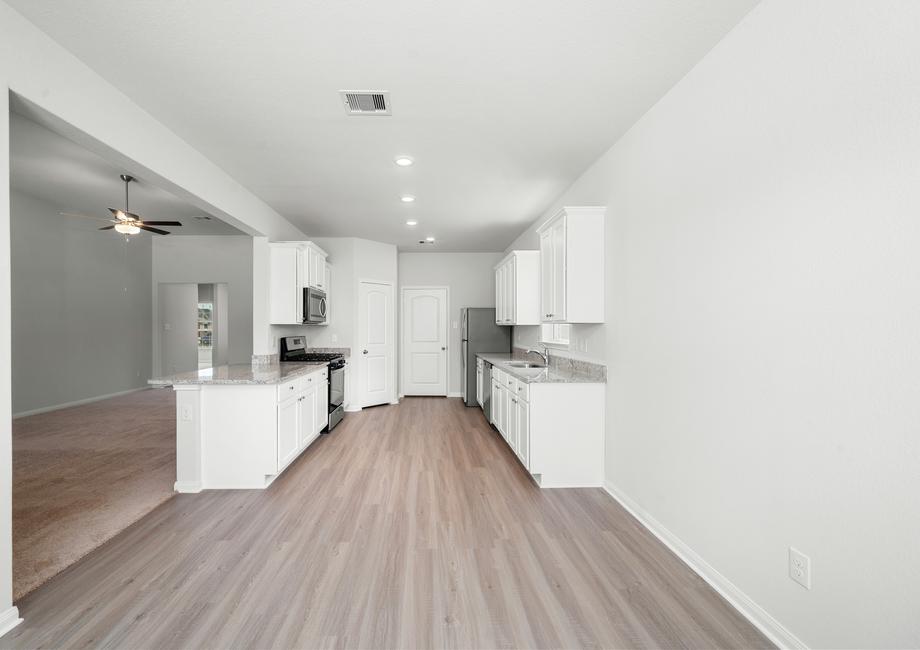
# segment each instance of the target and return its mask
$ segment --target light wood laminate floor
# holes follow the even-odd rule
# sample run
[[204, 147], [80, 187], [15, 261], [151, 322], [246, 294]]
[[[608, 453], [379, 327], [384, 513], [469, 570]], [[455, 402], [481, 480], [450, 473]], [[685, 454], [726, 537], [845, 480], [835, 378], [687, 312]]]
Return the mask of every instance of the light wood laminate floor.
[[18, 603], [25, 622], [0, 641], [2, 647], [424, 648], [769, 647], [768, 641], [600, 489], [539, 490], [477, 409], [466, 409], [458, 399], [408, 398], [400, 404], [351, 413], [331, 435], [322, 437], [267, 490], [219, 492], [177, 496]]

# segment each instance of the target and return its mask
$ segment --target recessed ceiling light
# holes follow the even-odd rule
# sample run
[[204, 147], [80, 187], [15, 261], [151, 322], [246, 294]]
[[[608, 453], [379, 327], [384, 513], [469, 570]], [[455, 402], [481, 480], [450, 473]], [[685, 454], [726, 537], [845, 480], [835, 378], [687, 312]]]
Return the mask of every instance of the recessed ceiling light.
[[417, 222], [419, 221], [411, 219], [406, 221], [406, 225], [409, 226], [415, 226], [419, 223]]
[[401, 201], [406, 203], [410, 203], [415, 201], [415, 196], [411, 195], [405, 195], [401, 196]]
[[398, 166], [405, 167], [411, 166], [415, 162], [412, 158], [408, 156], [399, 156], [395, 158], [395, 162]]
[[430, 237], [426, 237], [426, 241], [429, 242], [433, 242], [435, 241], [435, 237], [429, 236]]

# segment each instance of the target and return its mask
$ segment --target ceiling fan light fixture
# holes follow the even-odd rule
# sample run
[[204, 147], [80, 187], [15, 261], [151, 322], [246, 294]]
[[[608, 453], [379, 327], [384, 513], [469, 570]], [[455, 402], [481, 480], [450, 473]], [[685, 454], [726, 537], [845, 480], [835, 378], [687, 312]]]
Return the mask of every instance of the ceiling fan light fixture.
[[119, 223], [115, 224], [114, 228], [117, 232], [128, 235], [138, 234], [140, 231], [139, 227], [130, 223]]

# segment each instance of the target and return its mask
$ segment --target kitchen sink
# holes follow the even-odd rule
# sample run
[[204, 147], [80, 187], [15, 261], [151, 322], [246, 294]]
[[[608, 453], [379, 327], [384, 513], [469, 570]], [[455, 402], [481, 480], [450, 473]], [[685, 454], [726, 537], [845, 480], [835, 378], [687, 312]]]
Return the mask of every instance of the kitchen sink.
[[546, 367], [544, 366], [527, 362], [511, 362], [507, 364], [509, 367], [527, 369], [542, 369]]

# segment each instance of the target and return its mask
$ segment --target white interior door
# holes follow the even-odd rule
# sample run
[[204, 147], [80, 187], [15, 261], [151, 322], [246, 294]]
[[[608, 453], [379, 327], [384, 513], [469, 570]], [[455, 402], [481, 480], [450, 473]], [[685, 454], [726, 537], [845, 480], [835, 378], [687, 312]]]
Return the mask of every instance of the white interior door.
[[403, 289], [402, 332], [402, 392], [406, 395], [447, 395], [447, 335], [448, 292], [446, 288]]
[[395, 342], [394, 329], [395, 323], [393, 285], [362, 281], [359, 283], [358, 302], [358, 333], [357, 337], [359, 364], [359, 374], [357, 391], [361, 408], [395, 401], [395, 374], [394, 370]]

